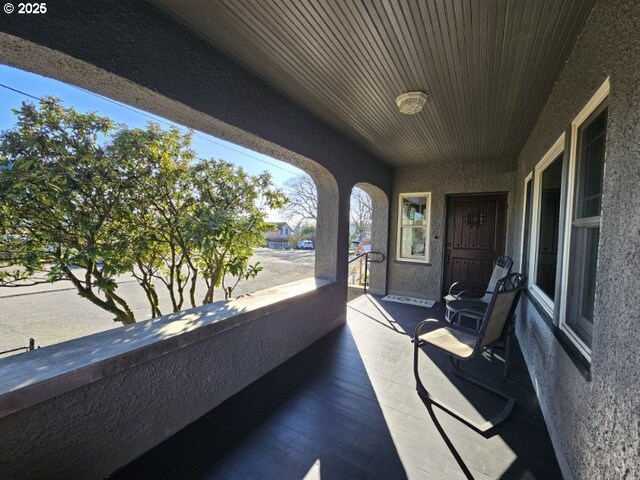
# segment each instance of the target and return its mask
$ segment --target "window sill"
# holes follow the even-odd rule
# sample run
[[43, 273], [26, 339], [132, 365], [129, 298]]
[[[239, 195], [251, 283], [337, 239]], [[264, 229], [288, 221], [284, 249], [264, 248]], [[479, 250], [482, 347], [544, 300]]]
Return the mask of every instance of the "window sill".
[[335, 288], [335, 282], [318, 278], [308, 278], [302, 280], [264, 290], [229, 301], [222, 301], [76, 339], [0, 360], [0, 418], [68, 392], [148, 361], [215, 336], [286, 308], [320, 289]]
[[[529, 285], [526, 290], [528, 294], [536, 303], [536, 308], [539, 310], [543, 310], [545, 314], [547, 319], [552, 319], [555, 306], [553, 300], [540, 289], [535, 285]], [[551, 320], [552, 324], [554, 322]]]
[[394, 260], [395, 263], [408, 264], [414, 264], [419, 265], [432, 266], [432, 263], [427, 260], [412, 259], [406, 258], [400, 258], [396, 257]]
[[543, 304], [538, 300], [537, 296], [528, 289], [524, 289], [525, 296], [528, 300], [536, 309], [546, 325], [552, 332], [556, 340], [562, 348], [579, 372], [587, 381], [591, 381], [591, 364], [582, 354], [567, 335], [558, 327], [553, 323], [553, 319]]

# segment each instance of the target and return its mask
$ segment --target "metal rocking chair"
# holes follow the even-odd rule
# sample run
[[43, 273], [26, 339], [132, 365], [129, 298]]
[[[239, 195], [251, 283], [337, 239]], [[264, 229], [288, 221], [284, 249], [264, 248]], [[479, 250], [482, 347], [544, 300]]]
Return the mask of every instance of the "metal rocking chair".
[[[430, 319], [421, 322], [416, 328], [414, 336], [414, 372], [418, 394], [424, 399], [436, 405], [467, 425], [482, 433], [486, 432], [506, 420], [511, 412], [515, 401], [513, 397], [492, 388], [466, 375], [458, 366], [458, 362], [470, 360], [486, 349], [503, 339], [508, 329], [522, 290], [526, 283], [526, 276], [515, 272], [497, 282], [479, 329], [475, 330], [451, 323]], [[434, 398], [424, 386], [420, 378], [418, 364], [420, 349], [427, 346], [432, 346], [448, 354], [457, 376], [505, 400], [507, 405], [495, 416], [482, 424], [476, 423]], [[435, 322], [438, 324], [438, 328], [424, 329]], [[455, 315], [463, 315], [465, 311], [460, 309]]]
[[511, 271], [513, 260], [507, 256], [502, 256], [497, 258], [491, 277], [485, 292], [470, 290], [464, 290], [456, 292], [456, 287], [460, 286], [460, 282], [456, 282], [450, 286], [448, 294], [444, 298], [446, 307], [445, 317], [449, 322], [459, 311], [466, 310], [468, 314], [462, 315], [476, 320], [476, 330], [478, 327], [478, 323], [482, 318], [491, 299], [492, 294], [498, 281], [508, 275]]

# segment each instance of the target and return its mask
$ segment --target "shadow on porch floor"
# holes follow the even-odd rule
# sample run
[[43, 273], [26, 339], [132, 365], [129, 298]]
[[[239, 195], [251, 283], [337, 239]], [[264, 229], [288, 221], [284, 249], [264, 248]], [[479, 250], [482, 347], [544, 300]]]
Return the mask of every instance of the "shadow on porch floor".
[[[424, 404], [417, 395], [412, 370], [412, 345], [409, 337], [421, 319], [442, 317], [442, 310], [382, 302], [379, 297], [363, 296], [348, 304], [348, 322], [201, 418], [113, 475], [113, 479], [176, 478], [217, 479], [221, 478], [300, 479], [378, 478], [383, 479], [421, 478], [428, 479], [486, 478], [549, 479], [562, 478], [540, 410], [520, 352], [514, 347], [510, 379], [501, 378], [502, 364], [500, 358], [479, 358], [468, 369], [516, 397], [516, 406], [510, 418], [486, 439], [438, 409]], [[446, 357], [433, 353], [422, 361], [424, 378], [435, 393], [453, 403], [471, 417], [489, 416], [499, 400], [463, 383], [451, 374]]]

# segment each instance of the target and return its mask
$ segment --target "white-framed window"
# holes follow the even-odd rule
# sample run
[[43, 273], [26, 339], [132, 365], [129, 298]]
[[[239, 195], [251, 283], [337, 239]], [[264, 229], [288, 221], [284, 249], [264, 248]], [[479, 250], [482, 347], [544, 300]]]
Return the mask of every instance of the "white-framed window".
[[430, 192], [422, 192], [420, 193], [403, 193], [399, 195], [398, 229], [397, 234], [397, 260], [404, 261], [424, 262], [425, 263], [429, 261], [429, 253], [428, 244], [430, 224], [431, 196]]
[[523, 203], [523, 215], [521, 237], [522, 241], [521, 250], [521, 254], [520, 273], [527, 275], [529, 274], [529, 259], [531, 236], [531, 219], [533, 203], [533, 171], [524, 178]]
[[562, 176], [564, 159], [565, 135], [562, 134], [537, 165], [533, 173], [530, 243], [528, 269], [528, 289], [534, 295], [550, 316], [553, 316], [555, 304], [556, 288], [560, 276], [557, 268], [558, 254], [561, 249], [559, 244], [560, 234], [560, 215], [563, 202], [563, 193]]
[[608, 97], [610, 89], [609, 79], [606, 80], [571, 124], [571, 137], [567, 193], [567, 219], [565, 223], [562, 274], [562, 280], [566, 293], [561, 300], [559, 313], [561, 330], [569, 337], [584, 356], [590, 361], [595, 297], [596, 275], [601, 217], [601, 204], [605, 164], [608, 109]]

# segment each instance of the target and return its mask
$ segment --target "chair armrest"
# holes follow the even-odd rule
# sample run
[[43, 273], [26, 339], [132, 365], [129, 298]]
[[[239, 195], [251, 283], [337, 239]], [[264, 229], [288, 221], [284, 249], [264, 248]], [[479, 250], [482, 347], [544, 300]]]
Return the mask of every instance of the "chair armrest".
[[448, 293], [450, 295], [452, 295], [452, 292], [455, 286], [460, 284], [462, 282], [454, 282], [450, 287]]
[[421, 321], [416, 327], [414, 334], [414, 341], [418, 341], [418, 337], [422, 334], [425, 326], [434, 323], [434, 322], [439, 325], [445, 327], [443, 326], [448, 326], [450, 325], [446, 322], [442, 322], [441, 320], [435, 319], [428, 319]]
[[[455, 295], [456, 299], [460, 299], [461, 296], [466, 293], [486, 294], [491, 294], [494, 292], [486, 291], [482, 292], [484, 291], [466, 290], [464, 290]], [[478, 298], [478, 299], [479, 300], [481, 297]]]

